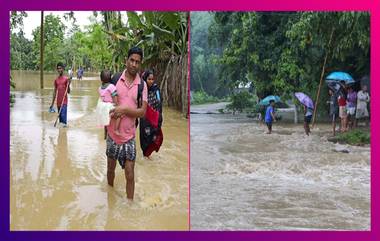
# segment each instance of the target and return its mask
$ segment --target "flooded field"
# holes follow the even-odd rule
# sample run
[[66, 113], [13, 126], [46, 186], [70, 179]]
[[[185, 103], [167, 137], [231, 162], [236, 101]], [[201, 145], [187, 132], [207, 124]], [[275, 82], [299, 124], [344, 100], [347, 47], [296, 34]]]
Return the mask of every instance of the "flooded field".
[[278, 122], [273, 124], [273, 134], [267, 136], [265, 125], [241, 115], [215, 114], [219, 108], [224, 108], [219, 104], [191, 106], [191, 109], [191, 152], [191, 228], [197, 230], [370, 230], [370, 146], [363, 147], [335, 144], [327, 141], [331, 129], [330, 125], [317, 124], [308, 138], [304, 133], [302, 123], [297, 125]]
[[37, 72], [12, 72], [13, 79], [16, 83], [16, 103], [10, 111], [10, 230], [188, 230], [188, 135], [187, 120], [179, 113], [168, 108], [164, 108], [164, 121], [163, 125], [164, 141], [159, 153], [153, 153], [151, 160], [143, 158], [137, 134], [137, 156], [135, 170], [136, 185], [134, 203], [126, 200], [124, 171], [118, 165], [116, 169], [115, 188], [107, 186], [104, 130], [96, 126], [94, 110], [98, 99], [97, 89], [100, 84], [96, 74], [88, 75], [81, 81], [73, 80], [68, 107], [68, 128], [57, 128], [53, 126], [57, 114], [48, 112], [53, 93], [52, 84], [56, 74], [45, 74], [45, 89], [39, 91], [39, 77]]

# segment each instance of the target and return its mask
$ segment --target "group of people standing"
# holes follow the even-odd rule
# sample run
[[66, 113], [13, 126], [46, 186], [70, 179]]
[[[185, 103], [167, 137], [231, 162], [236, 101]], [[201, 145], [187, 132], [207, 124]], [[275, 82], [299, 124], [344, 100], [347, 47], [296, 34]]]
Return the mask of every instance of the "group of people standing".
[[[347, 85], [342, 81], [339, 85], [339, 89], [329, 88], [330, 100], [326, 102], [329, 104], [329, 114], [332, 121], [333, 137], [336, 133], [336, 125], [338, 117], [340, 118], [339, 132], [344, 132], [357, 127], [360, 120], [365, 120], [367, 126], [368, 125], [369, 119], [369, 114], [367, 106], [370, 100], [370, 98], [366, 84], [361, 85], [361, 90], [357, 92], [354, 89], [353, 85]], [[268, 129], [267, 134], [272, 134], [272, 123], [276, 121], [275, 114], [275, 100], [270, 100], [265, 112], [265, 118], [264, 120]], [[310, 135], [310, 129], [309, 125], [311, 122], [313, 114], [313, 108], [307, 106], [303, 104], [304, 112], [304, 127], [306, 135]]]
[[364, 119], [368, 123], [369, 118], [369, 114], [367, 106], [370, 100], [370, 97], [367, 88], [365, 84], [362, 85], [360, 90], [357, 93], [351, 85], [347, 85], [342, 82], [339, 91], [334, 91], [331, 89], [329, 89], [330, 100], [328, 102], [330, 106], [329, 113], [332, 121], [333, 133], [334, 137], [336, 132], [336, 128], [337, 116], [340, 120], [339, 132], [345, 132], [358, 126], [358, 122]]
[[[155, 77], [152, 70], [146, 70], [141, 75], [139, 74], [140, 68], [143, 58], [143, 52], [141, 48], [137, 47], [133, 47], [128, 52], [125, 65], [126, 67], [122, 73], [111, 75], [110, 70], [104, 70], [100, 72], [101, 84], [98, 90], [99, 96], [99, 100], [96, 108], [97, 124], [104, 126], [106, 143], [107, 169], [107, 181], [110, 186], [114, 185], [116, 162], [117, 161], [125, 172], [126, 184], [126, 192], [128, 200], [133, 200], [134, 196], [135, 181], [134, 176], [134, 166], [136, 158], [136, 129], [139, 124], [140, 138], [140, 145], [143, 151], [143, 155], [149, 158], [153, 151], [158, 152], [163, 142], [163, 134], [161, 128], [163, 120], [162, 113], [162, 98], [159, 87], [155, 82]], [[54, 82], [55, 89], [52, 103], [50, 107], [52, 110], [55, 100], [59, 111], [59, 119], [61, 124], [67, 127], [67, 106], [68, 102], [67, 95], [70, 91], [70, 85], [71, 79], [64, 75], [64, 65], [58, 62], [57, 69], [59, 75]]]

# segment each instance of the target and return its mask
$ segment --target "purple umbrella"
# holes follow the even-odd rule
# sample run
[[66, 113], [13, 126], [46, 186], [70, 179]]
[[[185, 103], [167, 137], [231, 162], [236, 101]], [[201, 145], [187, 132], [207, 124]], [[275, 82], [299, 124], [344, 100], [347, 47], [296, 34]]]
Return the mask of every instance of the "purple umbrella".
[[309, 108], [310, 108], [314, 109], [314, 105], [312, 99], [308, 96], [305, 94], [301, 92], [296, 92], [295, 95], [298, 100], [304, 105]]

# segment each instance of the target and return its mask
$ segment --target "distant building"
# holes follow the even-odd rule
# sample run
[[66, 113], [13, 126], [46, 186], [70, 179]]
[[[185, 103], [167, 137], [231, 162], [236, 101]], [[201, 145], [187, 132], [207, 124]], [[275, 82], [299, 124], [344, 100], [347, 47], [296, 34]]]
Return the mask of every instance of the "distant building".
[[241, 82], [237, 88], [234, 88], [233, 93], [235, 94], [240, 93], [245, 91], [250, 93], [254, 93], [254, 88], [252, 83], [251, 82], [244, 84], [242, 83]]

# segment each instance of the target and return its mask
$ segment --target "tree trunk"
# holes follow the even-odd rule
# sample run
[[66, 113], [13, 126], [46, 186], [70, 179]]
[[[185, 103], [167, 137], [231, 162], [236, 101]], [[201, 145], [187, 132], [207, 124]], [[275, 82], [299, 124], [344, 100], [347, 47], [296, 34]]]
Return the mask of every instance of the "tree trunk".
[[75, 66], [76, 68], [75, 61], [75, 54], [74, 54], [72, 62], [72, 65], [71, 68], [72, 66], [73, 76], [75, 72]]
[[44, 63], [43, 59], [44, 51], [44, 13], [45, 12], [41, 11], [41, 20], [40, 37], [40, 88], [42, 89], [44, 88], [43, 81], [43, 67]]
[[188, 59], [187, 54], [183, 56], [172, 56], [168, 62], [166, 66], [164, 74], [161, 83], [160, 87], [165, 105], [172, 107], [182, 112], [187, 117], [188, 107]]
[[316, 101], [315, 103], [313, 116], [312, 123], [312, 128], [314, 127], [316, 118], [317, 110], [317, 108], [319, 100], [320, 92], [323, 81], [324, 71], [325, 73], [325, 67], [327, 60], [327, 59], [329, 52], [330, 47], [333, 35], [335, 29], [333, 28], [331, 32], [330, 38], [328, 43], [325, 57], [322, 70], [321, 72], [320, 81], [317, 94]]

